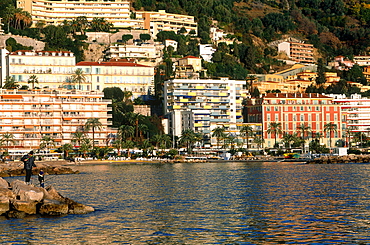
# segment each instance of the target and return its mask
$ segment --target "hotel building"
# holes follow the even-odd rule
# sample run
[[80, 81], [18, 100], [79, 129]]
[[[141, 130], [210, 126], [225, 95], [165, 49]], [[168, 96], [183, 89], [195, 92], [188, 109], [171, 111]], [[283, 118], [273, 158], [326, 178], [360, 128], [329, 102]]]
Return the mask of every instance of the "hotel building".
[[[30, 13], [35, 24], [36, 23], [43, 20], [47, 25], [52, 24], [56, 25], [60, 24], [65, 20], [72, 20], [80, 16], [85, 16], [90, 21], [94, 18], [103, 18], [111, 23], [116, 27], [122, 28], [143, 29], [150, 30], [151, 34], [155, 36], [159, 31], [174, 31], [176, 32], [183, 27], [189, 32], [193, 29], [197, 33], [197, 23], [195, 23], [193, 16], [167, 13], [163, 10], [156, 12], [137, 11], [136, 13], [131, 12], [130, 1], [124, 0], [93, 0], [95, 1], [87, 0], [17, 0], [17, 8], [20, 8]], [[131, 18], [133, 13], [137, 16], [135, 18]]]
[[[2, 67], [0, 67], [1, 71], [1, 85], [2, 87], [7, 76], [12, 76], [19, 85], [25, 85], [29, 86], [28, 82], [29, 76], [36, 75], [39, 83], [34, 85], [37, 87], [44, 88], [50, 88], [54, 89], [61, 88], [64, 83], [74, 74], [76, 69], [75, 62], [75, 58], [74, 54], [68, 51], [28, 51], [20, 50], [13, 52], [9, 52], [5, 49], [0, 50]], [[89, 89], [85, 84], [85, 89]]]
[[165, 112], [169, 117], [169, 133], [177, 136], [181, 136], [182, 132], [187, 129], [192, 129], [194, 132], [204, 134], [208, 140], [204, 141], [204, 147], [210, 147], [218, 145], [216, 139], [211, 137], [213, 128], [221, 127], [225, 127], [226, 131], [233, 133], [239, 132], [239, 128], [243, 125], [242, 110], [242, 101], [246, 96], [245, 81], [230, 80], [226, 78], [218, 80], [206, 80], [176, 79], [165, 82], [164, 89]]
[[369, 137], [370, 135], [370, 99], [366, 97], [362, 97], [362, 96], [358, 94], [354, 94], [349, 98], [337, 96], [334, 100], [337, 103], [341, 105], [341, 109], [343, 117], [343, 124], [342, 128], [347, 129], [348, 133], [354, 133], [359, 132], [363, 133]]
[[[341, 114], [340, 104], [336, 103], [332, 97], [314, 93], [269, 93], [257, 98], [251, 98], [247, 99], [245, 119], [248, 123], [262, 123], [263, 135], [265, 142], [265, 147], [274, 148], [275, 139], [275, 135], [267, 132], [270, 123], [280, 123], [282, 132], [291, 134], [300, 132], [297, 128], [298, 126], [303, 124], [309, 127], [313, 135], [316, 133], [320, 133], [324, 135], [323, 143], [329, 148], [329, 132], [325, 132], [324, 127], [326, 124], [331, 123], [337, 125], [337, 131], [332, 133], [332, 147], [334, 146], [336, 141], [341, 139], [343, 128]], [[283, 134], [278, 134], [276, 141], [279, 143], [282, 139]]]
[[[154, 87], [154, 67], [125, 62], [80, 62], [76, 65], [73, 53], [66, 51], [18, 51], [9, 53], [6, 49], [0, 50], [1, 63], [0, 70], [1, 86], [3, 86], [7, 76], [13, 77], [18, 84], [33, 87], [27, 82], [31, 75], [36, 75], [38, 82], [34, 86], [42, 89], [47, 88], [54, 89], [69, 88], [67, 89], [79, 88], [79, 90], [87, 91], [94, 90], [101, 91], [107, 87], [120, 87], [123, 91], [127, 90], [132, 91], [134, 96], [147, 95]], [[85, 79], [84, 83], [76, 84], [71, 82], [71, 76], [75, 73], [77, 69], [82, 69]]]
[[118, 87], [122, 89], [122, 91], [131, 91], [134, 97], [138, 97], [142, 95], [148, 95], [149, 91], [154, 91], [154, 67], [142, 65], [134, 63], [123, 62], [115, 61], [110, 62], [81, 62], [77, 63], [76, 67], [82, 69], [87, 79], [91, 85], [91, 89], [101, 91], [105, 88], [110, 87]]
[[314, 46], [311, 44], [296, 42], [283, 42], [279, 44], [278, 45], [278, 52], [285, 52], [290, 59], [298, 63], [311, 63], [311, 64], [315, 62], [313, 56]]
[[[25, 150], [38, 149], [40, 145], [42, 137], [48, 136], [55, 140], [55, 149], [72, 141], [74, 132], [81, 129], [89, 118], [98, 118], [103, 127], [95, 129], [94, 137], [96, 146], [106, 146], [108, 141], [108, 136], [116, 131], [108, 127], [111, 122], [107, 120], [112, 116], [107, 114], [110, 101], [102, 99], [104, 94], [100, 92], [90, 92], [78, 91], [74, 92], [58, 90], [29, 91], [21, 90], [8, 90], [0, 89], [0, 136], [6, 133], [14, 134], [14, 144], [10, 144], [9, 149], [21, 149]], [[92, 129], [87, 136], [92, 140]]]

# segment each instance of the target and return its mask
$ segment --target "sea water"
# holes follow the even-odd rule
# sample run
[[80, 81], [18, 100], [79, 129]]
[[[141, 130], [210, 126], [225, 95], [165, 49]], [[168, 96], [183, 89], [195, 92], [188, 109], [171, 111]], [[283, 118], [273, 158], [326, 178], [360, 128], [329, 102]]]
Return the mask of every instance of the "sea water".
[[[301, 163], [220, 162], [218, 163], [189, 163], [141, 165], [129, 165], [122, 163], [103, 165], [75, 166], [82, 174], [46, 176], [46, 186], [51, 184], [63, 195], [87, 205], [93, 206], [97, 211], [84, 215], [68, 215], [60, 217], [49, 217], [33, 216], [23, 219], [7, 219], [0, 216], [0, 244], [7, 244], [290, 244], [370, 244], [370, 164], [309, 165]], [[10, 181], [21, 177], [5, 178]], [[37, 180], [35, 175], [33, 180], [36, 184]]]

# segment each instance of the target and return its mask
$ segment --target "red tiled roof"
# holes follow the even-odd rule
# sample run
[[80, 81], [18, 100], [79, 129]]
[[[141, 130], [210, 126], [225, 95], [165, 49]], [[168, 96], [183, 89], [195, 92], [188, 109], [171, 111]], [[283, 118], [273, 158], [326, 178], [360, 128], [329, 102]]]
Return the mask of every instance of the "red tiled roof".
[[133, 63], [127, 62], [121, 62], [117, 61], [113, 62], [93, 62], [84, 61], [77, 63], [76, 66], [119, 66], [136, 67], [151, 67], [149, 66]]
[[194, 56], [187, 56], [180, 59], [185, 59], [192, 58], [195, 59], [193, 58], [198, 59], [202, 59]]
[[279, 98], [323, 98], [323, 99], [327, 98], [331, 98], [332, 97], [327, 96], [317, 93], [268, 93], [264, 96], [262, 96], [266, 99]]

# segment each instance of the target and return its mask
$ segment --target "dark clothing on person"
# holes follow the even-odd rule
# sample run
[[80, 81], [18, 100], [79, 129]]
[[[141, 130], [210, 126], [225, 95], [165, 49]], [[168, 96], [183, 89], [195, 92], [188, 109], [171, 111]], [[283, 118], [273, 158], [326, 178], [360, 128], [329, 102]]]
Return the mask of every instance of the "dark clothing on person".
[[40, 187], [44, 188], [44, 172], [42, 171], [41, 170], [38, 176], [38, 179], [40, 183]]
[[32, 167], [36, 167], [35, 162], [34, 164], [35, 159], [33, 155], [33, 151], [31, 151], [31, 152], [21, 158], [21, 159], [24, 163], [24, 168], [26, 171], [26, 176], [25, 181], [28, 185], [30, 182], [30, 181], [32, 173]]

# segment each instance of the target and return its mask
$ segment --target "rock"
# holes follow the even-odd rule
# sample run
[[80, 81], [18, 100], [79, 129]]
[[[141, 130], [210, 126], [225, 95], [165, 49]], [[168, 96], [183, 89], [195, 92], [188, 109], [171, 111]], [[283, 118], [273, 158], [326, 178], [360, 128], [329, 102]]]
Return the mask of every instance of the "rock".
[[0, 187], [0, 197], [3, 197], [1, 196], [14, 199], [16, 198], [16, 196], [12, 191], [7, 188], [4, 188]]
[[10, 211], [6, 213], [6, 217], [9, 218], [24, 218], [28, 215], [24, 212], [23, 212], [15, 210], [10, 210]]
[[30, 185], [25, 184], [25, 182], [18, 180], [16, 180], [11, 183], [12, 191], [16, 194], [17, 198], [18, 199], [24, 201], [33, 201], [40, 202], [44, 197], [44, 192], [41, 188]]
[[95, 211], [93, 207], [87, 206], [85, 205], [64, 197], [57, 192], [55, 188], [51, 187], [48, 187], [47, 190], [48, 194], [52, 199], [57, 200], [68, 205], [68, 213], [71, 214], [84, 214], [89, 213]]
[[5, 188], [9, 188], [9, 183], [7, 181], [0, 177], [0, 187]]
[[10, 210], [9, 199], [9, 198], [4, 196], [0, 196], [0, 215], [5, 213], [9, 211]]
[[26, 213], [27, 214], [36, 214], [37, 209], [36, 208], [37, 202], [31, 201], [24, 201], [13, 199], [9, 201], [10, 202], [12, 209], [15, 210]]
[[39, 213], [43, 215], [63, 215], [68, 214], [69, 208], [68, 209], [68, 204], [64, 203], [61, 202], [57, 200], [45, 199], [44, 200], [39, 209]]

